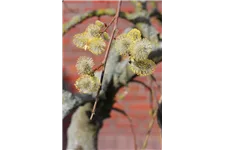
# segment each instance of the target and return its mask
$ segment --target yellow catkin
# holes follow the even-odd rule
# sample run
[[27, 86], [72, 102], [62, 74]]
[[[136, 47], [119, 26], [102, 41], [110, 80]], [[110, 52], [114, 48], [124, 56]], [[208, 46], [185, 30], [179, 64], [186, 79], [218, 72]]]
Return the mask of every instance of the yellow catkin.
[[136, 74], [142, 76], [146, 76], [152, 74], [154, 72], [156, 65], [152, 60], [146, 59], [147, 60], [139, 61], [134, 61], [129, 64], [129, 68]]
[[76, 68], [78, 72], [78, 74], [89, 74], [89, 76], [92, 72], [92, 68], [94, 65], [93, 59], [89, 57], [85, 56], [80, 56], [82, 57], [79, 57], [76, 64]]
[[93, 76], [85, 75], [80, 76], [78, 79], [77, 79], [75, 83], [75, 87], [80, 91], [78, 92], [85, 93], [90, 93], [90, 94], [94, 92], [97, 92], [100, 86], [100, 81], [97, 77]]

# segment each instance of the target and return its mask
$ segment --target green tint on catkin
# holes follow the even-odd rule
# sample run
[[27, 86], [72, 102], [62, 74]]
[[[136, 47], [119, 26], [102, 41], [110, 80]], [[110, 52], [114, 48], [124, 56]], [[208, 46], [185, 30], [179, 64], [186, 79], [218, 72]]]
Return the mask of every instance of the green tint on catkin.
[[102, 28], [106, 25], [100, 21], [98, 20], [94, 23], [96, 24], [92, 24], [88, 25], [88, 26], [83, 33], [78, 34], [74, 35], [73, 39], [73, 43], [79, 48], [86, 50], [88, 50], [94, 54], [97, 55], [102, 54], [105, 50], [106, 46], [105, 39], [106, 41], [110, 38], [109, 37], [108, 33], [104, 32], [103, 33], [101, 32]]
[[92, 68], [94, 65], [93, 59], [89, 57], [85, 56], [80, 56], [82, 57], [79, 57], [76, 64], [76, 68], [78, 72], [78, 74], [84, 75], [85, 74], [90, 75], [92, 72]]
[[84, 75], [80, 76], [76, 81], [75, 84], [76, 88], [80, 91], [78, 92], [84, 93], [88, 93], [90, 94], [94, 92], [97, 92], [100, 86], [100, 81], [97, 77], [88, 75]]
[[89, 93], [97, 92], [100, 86], [100, 80], [96, 77], [94, 75], [93, 69], [92, 69], [94, 65], [93, 59], [89, 57], [85, 56], [80, 56], [82, 57], [79, 57], [76, 64], [76, 68], [78, 72], [81, 76], [77, 79], [74, 85], [80, 91], [78, 92], [85, 93]]
[[126, 34], [124, 33], [118, 36], [115, 42], [115, 48], [116, 50], [120, 55], [129, 56], [130, 64], [129, 63], [129, 68], [136, 74], [142, 76], [146, 76], [152, 74], [154, 70], [156, 65], [155, 64], [153, 61], [148, 59], [148, 57], [152, 50], [152, 46], [151, 41], [145, 38], [143, 40], [141, 37], [141, 32], [137, 29], [132, 29]]

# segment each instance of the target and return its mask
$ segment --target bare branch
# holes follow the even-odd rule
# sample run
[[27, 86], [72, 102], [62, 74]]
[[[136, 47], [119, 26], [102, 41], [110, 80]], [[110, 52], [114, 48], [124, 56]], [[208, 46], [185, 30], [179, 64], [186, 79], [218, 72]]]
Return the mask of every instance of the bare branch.
[[94, 72], [101, 68], [103, 65], [104, 67], [104, 63], [102, 63], [92, 71]]
[[154, 123], [155, 121], [156, 116], [157, 112], [156, 110], [155, 110], [152, 117], [151, 121], [149, 122], [148, 129], [144, 142], [142, 148], [142, 150], [146, 149], [148, 142], [149, 137]]
[[[117, 28], [118, 19], [119, 17], [119, 13], [121, 5], [121, 0], [118, 2], [118, 6], [117, 11], [115, 17], [115, 21], [113, 30], [111, 34], [110, 40], [108, 44], [108, 47], [107, 47], [105, 56], [103, 62], [104, 65], [105, 63], [106, 65], [107, 61], [109, 54], [110, 49], [113, 38], [114, 40], [114, 35]], [[102, 84], [101, 84], [99, 89], [98, 89], [96, 98], [93, 108], [92, 113], [90, 119], [91, 121], [93, 117], [93, 116], [95, 113], [96, 106], [99, 99], [99, 95], [102, 87]], [[100, 80], [100, 83], [104, 82], [103, 81], [105, 70], [106, 69], [103, 69]]]
[[62, 118], [66, 118], [64, 117], [66, 116], [71, 112], [80, 106], [88, 102], [92, 102], [94, 101], [94, 97], [90, 95], [84, 94], [73, 94], [68, 91], [63, 90], [63, 94], [62, 97], [63, 101], [62, 106]]
[[161, 93], [161, 88], [160, 83], [159, 85], [154, 75], [152, 73], [150, 76], [151, 78], [155, 83], [160, 93]]
[[102, 32], [102, 33], [106, 31], [110, 26], [116, 18], [117, 17], [113, 17], [113, 19], [111, 21]]
[[114, 108], [113, 106], [112, 110], [116, 111], [122, 114], [126, 117], [127, 117], [128, 121], [129, 121], [131, 130], [133, 135], [134, 142], [134, 146], [135, 150], [137, 150], [137, 144], [135, 132], [133, 126], [132, 120], [129, 116], [125, 111], [118, 108]]
[[143, 82], [136, 80], [132, 80], [129, 82], [135, 82], [141, 84], [146, 88], [149, 90], [150, 94], [150, 105], [152, 105], [153, 97], [153, 93], [152, 88]]
[[150, 91], [152, 91], [152, 90], [148, 85], [143, 82], [136, 80], [131, 80], [131, 82], [135, 82], [141, 84]]

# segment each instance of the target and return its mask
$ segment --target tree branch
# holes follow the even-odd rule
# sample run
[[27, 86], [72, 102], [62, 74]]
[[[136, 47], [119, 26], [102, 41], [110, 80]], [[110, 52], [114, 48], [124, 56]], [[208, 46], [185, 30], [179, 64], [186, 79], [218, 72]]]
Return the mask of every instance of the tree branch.
[[153, 125], [155, 121], [155, 118], [157, 114], [157, 111], [155, 110], [152, 117], [152, 120], [149, 122], [148, 129], [144, 142], [142, 148], [142, 150], [146, 149], [148, 141], [148, 139], [150, 135]]
[[153, 93], [152, 88], [148, 86], [148, 85], [143, 82], [136, 80], [132, 80], [129, 82], [135, 82], [141, 84], [146, 88], [149, 90], [150, 94], [150, 107], [152, 105], [153, 97]]
[[143, 82], [136, 80], [131, 80], [131, 82], [135, 82], [141, 84], [150, 91], [152, 91], [152, 90], [148, 85]]
[[152, 17], [156, 17], [160, 22], [161, 24], [162, 22], [162, 15], [158, 10], [157, 8], [154, 8], [152, 12], [151, 12], [149, 16]]
[[134, 142], [134, 146], [135, 150], [137, 150], [137, 144], [135, 132], [133, 126], [132, 120], [129, 116], [125, 111], [118, 108], [113, 107], [112, 110], [116, 111], [122, 114], [126, 117], [127, 117], [128, 121], [129, 121], [131, 130], [133, 135]]
[[[89, 11], [85, 13], [79, 15], [73, 16], [71, 20], [63, 24], [63, 35], [64, 35], [70, 30], [76, 26], [76, 25], [81, 23], [85, 20], [89, 18], [97, 16], [98, 17], [106, 15], [110, 16], [114, 16], [116, 13], [115, 9], [99, 9], [97, 10]], [[120, 17], [129, 21], [132, 21], [130, 17], [129, 19], [129, 14], [125, 12], [120, 11], [119, 13], [119, 17]]]
[[134, 5], [135, 9], [136, 12], [140, 12], [140, 11], [148, 9], [147, 8], [147, 4], [146, 0], [139, 1], [137, 0], [131, 0], [131, 3]]
[[[136, 77], [138, 76], [135, 74], [129, 69], [128, 64], [128, 60], [124, 60], [124, 61], [117, 63], [118, 64], [114, 67], [118, 69], [116, 69], [114, 74], [113, 75], [114, 85], [116, 88], [120, 88], [124, 86], [125, 85], [126, 85]], [[160, 48], [158, 49], [156, 49], [151, 52], [148, 58], [152, 60], [157, 64], [161, 62], [162, 60], [162, 49]]]
[[64, 118], [71, 112], [80, 106], [83, 105], [88, 102], [92, 102], [94, 101], [94, 97], [90, 95], [84, 94], [72, 94], [71, 92], [63, 90], [63, 95], [62, 95], [63, 100], [62, 107], [62, 118]]
[[[107, 47], [105, 56], [103, 62], [103, 64], [106, 64], [108, 59], [110, 49], [113, 38], [114, 40], [114, 35], [117, 28], [117, 26], [119, 15], [121, 4], [121, 0], [118, 2], [118, 6], [117, 11], [115, 17], [114, 27], [112, 32], [111, 35], [110, 40], [108, 44], [108, 47]], [[103, 78], [104, 78], [105, 69], [104, 68], [101, 74], [100, 82], [101, 84], [99, 89], [98, 89], [96, 98], [93, 108], [92, 113], [90, 119], [91, 121], [93, 117], [93, 116], [95, 113], [96, 106], [99, 99], [99, 95], [102, 87]]]

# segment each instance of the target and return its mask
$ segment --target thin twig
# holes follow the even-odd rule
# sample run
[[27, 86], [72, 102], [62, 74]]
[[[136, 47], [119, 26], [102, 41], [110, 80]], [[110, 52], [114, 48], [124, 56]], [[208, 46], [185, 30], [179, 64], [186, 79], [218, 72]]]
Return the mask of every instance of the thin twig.
[[116, 18], [115, 15], [109, 24], [108, 24], [102, 32], [103, 33], [110, 27], [108, 26], [112, 26], [111, 25], [115, 19]]
[[[152, 111], [154, 112], [150, 114], [152, 114], [152, 118], [150, 122], [149, 121], [148, 129], [144, 142], [142, 148], [142, 150], [146, 149], [148, 141], [153, 125], [154, 124], [157, 113], [157, 109], [153, 110]], [[151, 95], [150, 96], [150, 103], [152, 103], [153, 99], [153, 92], [151, 88], [152, 87], [150, 87], [146, 84], [143, 82], [136, 80], [131, 80], [131, 82], [135, 82], [141, 84], [146, 88], [149, 89]], [[150, 79], [153, 79], [156, 83], [157, 84], [156, 80], [153, 75], [153, 78]], [[158, 105], [158, 100], [157, 102], [157, 107]], [[151, 75], [150, 77], [152, 77]], [[160, 99], [161, 101], [161, 98]]]
[[[153, 112], [152, 118], [149, 123], [148, 128], [144, 142], [142, 148], [142, 150], [144, 150], [147, 146], [148, 141], [152, 128], [156, 118], [157, 112], [157, 111], [159, 108], [158, 106]], [[157, 101], [160, 101], [162, 97], [161, 95], [160, 100]], [[155, 99], [156, 101], [158, 100], [156, 99]]]
[[[153, 111], [152, 119], [149, 123], [148, 130], [143, 144], [142, 149], [143, 150], [147, 147], [148, 140], [152, 129], [154, 123], [156, 118], [157, 113], [157, 109]], [[153, 92], [151, 88], [152, 87], [150, 87], [146, 84], [143, 82], [136, 80], [131, 80], [131, 82], [135, 82], [141, 84], [146, 88], [149, 89], [151, 95], [150, 98], [150, 104], [152, 100], [153, 102]], [[162, 101], [162, 97], [161, 95], [160, 100], [157, 101], [157, 106], [160, 104], [158, 103]], [[155, 83], [158, 85], [155, 76], [154, 78], [154, 75], [152, 79], [156, 82]], [[151, 75], [150, 77], [152, 77]]]
[[130, 82], [135, 82], [141, 84], [146, 88], [151, 91], [151, 88], [143, 82], [137, 80], [133, 80]]
[[118, 108], [114, 108], [113, 106], [112, 110], [116, 111], [122, 114], [127, 117], [128, 120], [130, 124], [131, 129], [133, 136], [134, 142], [134, 146], [135, 150], [137, 150], [137, 145], [135, 132], [133, 126], [132, 120], [129, 116], [125, 111]]
[[161, 92], [161, 88], [160, 83], [159, 85], [154, 75], [152, 73], [150, 76], [153, 81], [154, 81], [157, 86], [157, 89], [158, 87], [160, 94]]
[[156, 109], [153, 114], [152, 119], [149, 123], [148, 128], [147, 134], [144, 141], [142, 148], [142, 150], [144, 150], [147, 146], [148, 141], [152, 128], [155, 121], [156, 116], [157, 112]]
[[94, 72], [101, 68], [103, 65], [104, 67], [104, 63], [102, 63], [92, 71]]
[[[117, 28], [117, 26], [119, 14], [120, 9], [121, 5], [121, 0], [119, 0], [118, 5], [117, 11], [115, 17], [114, 27], [112, 32], [111, 35], [110, 40], [108, 46], [106, 50], [106, 52], [103, 62], [105, 65], [107, 62], [108, 57], [111, 45], [115, 32]], [[104, 68], [101, 75], [100, 82], [101, 84], [99, 89], [98, 90], [95, 102], [93, 107], [91, 117], [90, 115], [90, 119], [91, 121], [95, 113], [95, 108], [96, 110], [97, 103], [99, 99], [99, 95], [102, 87], [102, 82], [104, 77], [105, 69], [106, 68]]]
[[149, 90], [150, 94], [150, 102], [152, 105], [153, 97], [153, 92], [151, 88], [152, 87], [150, 87], [146, 84], [143, 82], [136, 80], [132, 80], [129, 82], [135, 82], [141, 84], [146, 88]]

